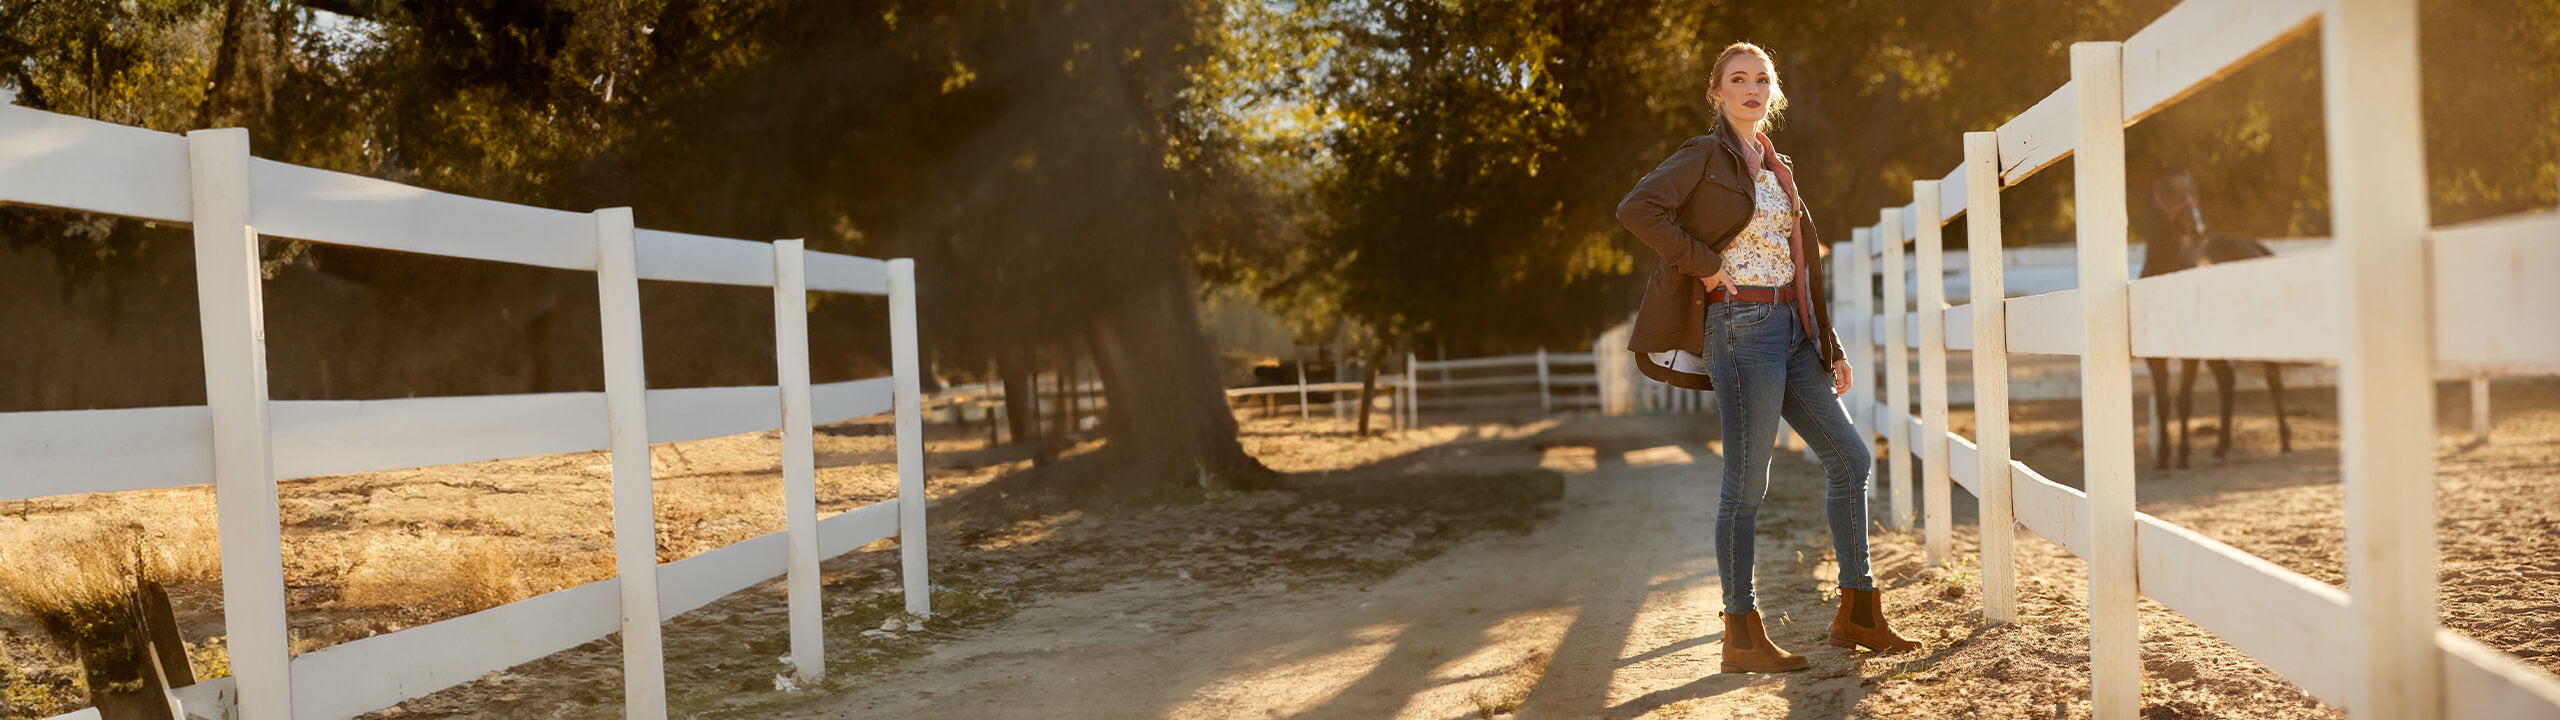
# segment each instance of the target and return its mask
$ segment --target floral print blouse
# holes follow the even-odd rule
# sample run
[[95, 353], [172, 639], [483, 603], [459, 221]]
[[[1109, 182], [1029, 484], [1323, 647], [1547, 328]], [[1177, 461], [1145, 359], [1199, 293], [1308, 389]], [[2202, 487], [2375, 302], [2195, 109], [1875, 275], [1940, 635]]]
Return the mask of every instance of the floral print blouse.
[[1732, 284], [1744, 286], [1780, 287], [1792, 282], [1795, 276], [1792, 255], [1788, 246], [1791, 234], [1792, 207], [1774, 172], [1765, 168], [1757, 168], [1755, 180], [1755, 214], [1727, 249], [1723, 259], [1723, 268]]

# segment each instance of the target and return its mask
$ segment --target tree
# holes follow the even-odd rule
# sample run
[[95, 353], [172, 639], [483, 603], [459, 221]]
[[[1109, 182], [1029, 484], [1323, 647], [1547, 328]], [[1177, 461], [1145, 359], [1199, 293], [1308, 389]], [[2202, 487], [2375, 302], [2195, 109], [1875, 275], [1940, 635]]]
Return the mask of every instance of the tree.
[[[623, 3], [324, 1], [323, 7], [363, 15], [336, 33], [302, 32], [277, 68], [318, 67], [308, 77], [258, 76], [309, 95], [335, 94], [306, 120], [303, 108], [224, 100], [264, 155], [484, 197], [571, 209], [633, 204], [645, 225], [737, 236], [808, 238], [821, 249], [919, 257], [929, 346], [962, 363], [1012, 348], [1090, 345], [1109, 386], [1111, 446], [1135, 484], [1255, 485], [1270, 474], [1239, 447], [1193, 308], [1193, 281], [1181, 252], [1185, 177], [1167, 165], [1168, 145], [1208, 5], [1183, 2], [994, 5], [974, 2], [852, 3], [692, 0]], [[143, 30], [113, 5], [59, 4], [7, 16], [9, 35], [23, 52], [55, 52], [19, 65], [21, 98], [112, 98], [88, 84], [42, 80], [111, 77], [188, 86], [206, 73], [115, 74], [137, 50], [114, 42], [169, 42], [175, 55], [198, 28], [265, 27], [306, 17], [310, 10], [259, 3], [146, 5]], [[323, 248], [317, 266], [412, 308], [438, 308], [459, 295], [550, 336], [579, 321], [560, 279], [463, 264], [432, 280], [414, 280], [367, 253]], [[707, 343], [651, 344], [653, 376], [685, 364], [657, 361], [661, 353], [723, 353], [718, 335]], [[183, 118], [236, 93], [179, 93], [162, 117]], [[592, 385], [591, 369], [570, 359], [571, 376], [534, 380], [537, 390]], [[182, 130], [186, 120], [141, 118], [151, 126]], [[278, 395], [291, 396], [293, 370], [279, 372]], [[117, 108], [100, 99], [90, 115]]]
[[[830, 3], [776, 4], [734, 27], [756, 50], [730, 68], [706, 73], [679, 92], [658, 92], [633, 140], [580, 169], [597, 203], [659, 208], [643, 221], [674, 227], [810, 238], [819, 248], [918, 257], [926, 327], [939, 354], [965, 367], [1015, 361], [1014, 349], [1089, 346], [1110, 407], [1104, 435], [1130, 484], [1255, 485], [1270, 473], [1241, 450], [1198, 323], [1192, 273], [1181, 251], [1191, 184], [1167, 160], [1202, 27], [1197, 18], [1216, 6], [1183, 2], [988, 4], [955, 0], [876, 6]], [[791, 112], [741, 111], [784, 104]]]

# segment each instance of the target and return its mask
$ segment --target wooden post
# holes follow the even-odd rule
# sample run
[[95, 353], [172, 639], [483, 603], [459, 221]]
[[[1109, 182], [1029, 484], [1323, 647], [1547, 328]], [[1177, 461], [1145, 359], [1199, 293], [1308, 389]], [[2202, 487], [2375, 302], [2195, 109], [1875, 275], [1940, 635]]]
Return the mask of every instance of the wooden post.
[[2090, 542], [2089, 566], [2093, 715], [2100, 720], [2133, 719], [2140, 710], [2140, 671], [2136, 572], [2134, 466], [2130, 365], [2129, 298], [2125, 182], [2122, 44], [2114, 42], [2081, 42], [2072, 47], [2073, 82], [2078, 95], [2078, 138], [2074, 163], [2078, 269], [2086, 325], [2082, 372], [2084, 475], [2089, 504]]
[[629, 207], [595, 211], [598, 257], [597, 270], [613, 488], [614, 543], [621, 604], [621, 641], [624, 663], [625, 715], [635, 720], [664, 720], [667, 716], [658, 584], [652, 473], [646, 418], [646, 390], [640, 303], [638, 293], [633, 217]]
[[1308, 383], [1306, 379], [1303, 356], [1296, 364], [1296, 377], [1298, 385], [1298, 403], [1302, 423], [1310, 419]]
[[1886, 411], [1880, 418], [1890, 451], [1887, 464], [1893, 485], [1891, 528], [1908, 531], [1913, 523], [1913, 498], [1915, 478], [1911, 470], [1911, 442], [1908, 419], [1910, 414], [1909, 342], [1906, 336], [1906, 306], [1903, 218], [1899, 208], [1886, 208], [1881, 213], [1877, 240], [1883, 251], [1883, 293], [1884, 311], [1881, 318], [1886, 327]]
[[1952, 555], [1952, 509], [1947, 437], [1948, 421], [1947, 354], [1944, 324], [1946, 312], [1940, 192], [1942, 180], [1922, 180], [1913, 182], [1915, 212], [1913, 230], [1918, 263], [1915, 279], [1918, 293], [1917, 305], [1920, 354], [1920, 389], [1923, 430], [1914, 450], [1922, 455], [1925, 525], [1924, 558], [1930, 565], [1944, 565]]
[[1968, 247], [1973, 328], [1972, 369], [1980, 499], [1981, 565], [1985, 621], [2007, 623], [2016, 621], [2014, 489], [2012, 485], [2005, 321], [2005, 281], [2003, 272], [1997, 132], [1974, 132], [1965, 134]]
[[2483, 443], [2488, 442], [2491, 424], [2490, 398], [2489, 394], [2490, 380], [2486, 374], [2480, 374], [2473, 377], [2470, 382], [2471, 422], [2475, 442]]
[[[1874, 230], [1862, 227], [1852, 230], [1852, 245], [1848, 260], [1851, 271], [1834, 285], [1849, 293], [1850, 305], [1849, 322], [1845, 326], [1854, 337], [1844, 338], [1853, 367], [1859, 378], [1852, 391], [1850, 408], [1854, 423], [1861, 429], [1860, 440], [1873, 449], [1879, 432], [1876, 397], [1881, 388], [1871, 380], [1878, 376], [1873, 328], [1876, 298], [1873, 284], [1874, 270], [1873, 266]], [[1880, 458], [1872, 454], [1868, 471], [1870, 500], [1881, 499], [1881, 486], [1873, 482]]]
[[1611, 408], [1608, 378], [1610, 374], [1605, 360], [1611, 356], [1603, 353], [1596, 345], [1589, 355], [1589, 364], [1591, 368], [1594, 381], [1592, 388], [1596, 404], [1602, 416], [1610, 416]]
[[901, 567], [906, 611], [917, 616], [931, 616], [931, 603], [928, 570], [926, 509], [928, 504], [925, 482], [923, 438], [919, 404], [920, 390], [918, 347], [917, 292], [913, 259], [900, 258], [887, 261], [891, 334], [896, 442], [899, 482], [898, 507], [900, 526]]
[[787, 580], [790, 654], [800, 684], [811, 687], [825, 676], [825, 663], [815, 467], [804, 240], [792, 239], [772, 243], [775, 283], [773, 289], [777, 374], [780, 397], [782, 439], [781, 466], [789, 554]]
[[[1337, 385], [1349, 381], [1354, 365], [1346, 350], [1343, 356], [1339, 357], [1335, 363], [1332, 384]], [[1347, 420], [1349, 407], [1343, 401], [1343, 394], [1339, 389], [1328, 392], [1329, 406], [1336, 420]]]
[[996, 402], [988, 409], [988, 419], [993, 424], [990, 430], [990, 445], [999, 445], [1004, 443], [1008, 420], [1006, 414], [1006, 407], [1009, 403], [1004, 401], [1004, 384], [997, 360], [989, 359], [989, 376]]
[[[2335, 0], [2324, 14], [2321, 38], [2333, 229], [2346, 271], [2335, 306], [2345, 312], [2348, 341], [2339, 364], [2341, 474], [2345, 491], [2348, 575], [2355, 626], [2346, 633], [2365, 670], [2354, 686], [2346, 709], [2355, 717], [2433, 720], [2442, 713], [2442, 665], [2435, 640], [2438, 624], [2432, 342], [2430, 276], [2410, 269], [2428, 267], [2429, 195], [2425, 181], [2416, 5], [2415, 0]], [[2373, 142], [2378, 138], [2405, 138], [2406, 142]]]
[[1536, 354], [1536, 368], [1542, 412], [1552, 413], [1553, 406], [1550, 382], [1550, 369], [1546, 349], [1539, 347]]
[[1418, 427], [1418, 394], [1416, 365], [1417, 359], [1414, 353], [1408, 352], [1406, 358], [1404, 395], [1405, 399], [1406, 427], [1411, 428]]
[[249, 135], [243, 128], [197, 130], [188, 134], [192, 218], [201, 341], [208, 414], [212, 421], [214, 474], [226, 631], [242, 720], [288, 720], [293, 716], [289, 640], [282, 563], [280, 515], [273, 465], [258, 237], [249, 223]]

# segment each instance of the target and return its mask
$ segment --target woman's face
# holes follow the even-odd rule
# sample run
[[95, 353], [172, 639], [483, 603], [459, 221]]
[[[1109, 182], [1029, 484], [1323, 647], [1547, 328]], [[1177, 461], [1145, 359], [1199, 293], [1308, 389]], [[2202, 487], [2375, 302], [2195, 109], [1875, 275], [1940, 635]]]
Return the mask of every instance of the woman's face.
[[1769, 113], [1768, 105], [1774, 95], [1775, 81], [1767, 62], [1754, 53], [1740, 53], [1727, 60], [1716, 83], [1714, 96], [1721, 111], [1736, 128], [1755, 128]]

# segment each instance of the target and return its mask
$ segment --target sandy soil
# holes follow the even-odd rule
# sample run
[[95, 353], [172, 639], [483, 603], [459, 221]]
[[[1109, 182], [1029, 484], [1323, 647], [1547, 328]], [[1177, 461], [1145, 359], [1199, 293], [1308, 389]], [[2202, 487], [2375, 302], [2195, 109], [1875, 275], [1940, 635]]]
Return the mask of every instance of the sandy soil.
[[[1490, 535], [1383, 580], [1294, 587], [1263, 583], [1228, 589], [1199, 588], [1177, 578], [1131, 578], [1090, 594], [1048, 599], [997, 630], [942, 645], [917, 661], [840, 696], [818, 699], [779, 717], [1359, 717], [1461, 717], [1514, 708], [1528, 716], [1583, 717], [1672, 702], [1655, 689], [1700, 695], [1765, 687], [1744, 677], [1714, 678], [1713, 616], [1698, 613], [1718, 592], [1707, 536], [1693, 521], [1713, 505], [1696, 472], [1713, 457], [1669, 438], [1694, 434], [1695, 421], [1659, 418], [1629, 422], [1571, 422], [1539, 431], [1527, 442], [1437, 453], [1410, 466], [1415, 473], [1545, 467], [1567, 473], [1559, 516], [1526, 535]], [[1847, 698], [1857, 681], [1830, 677]]]

